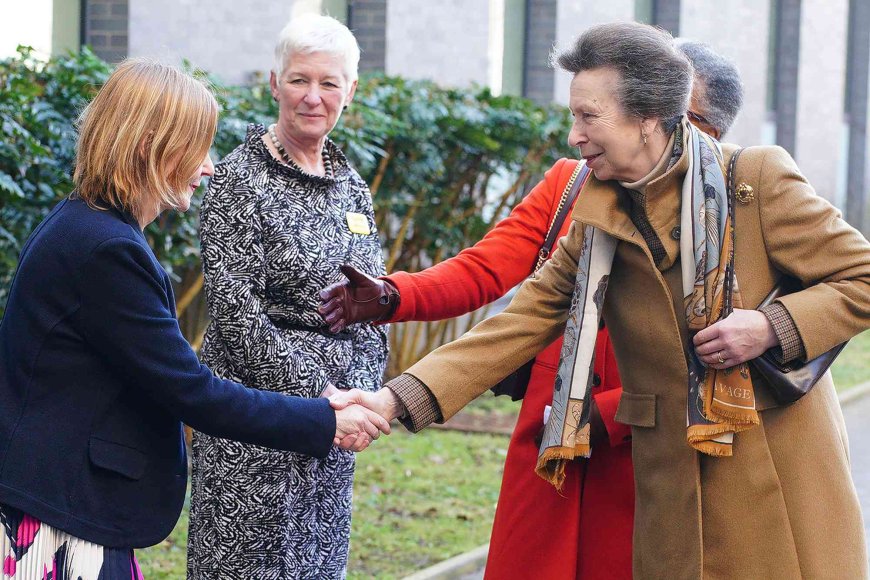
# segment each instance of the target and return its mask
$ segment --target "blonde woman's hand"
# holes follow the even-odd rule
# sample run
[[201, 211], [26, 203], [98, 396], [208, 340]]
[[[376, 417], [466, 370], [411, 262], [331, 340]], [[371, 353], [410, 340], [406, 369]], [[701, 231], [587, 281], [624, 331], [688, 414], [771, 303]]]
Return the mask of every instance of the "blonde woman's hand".
[[344, 449], [355, 451], [361, 451], [368, 447], [371, 442], [379, 437], [381, 433], [387, 434], [391, 432], [389, 422], [375, 412], [360, 405], [350, 405], [336, 411], [336, 432], [334, 440], [334, 444]]

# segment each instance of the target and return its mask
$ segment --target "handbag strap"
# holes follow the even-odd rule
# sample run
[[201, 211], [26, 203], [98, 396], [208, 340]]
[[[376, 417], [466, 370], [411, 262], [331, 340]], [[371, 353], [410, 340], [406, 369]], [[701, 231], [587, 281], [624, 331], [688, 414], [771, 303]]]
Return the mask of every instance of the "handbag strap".
[[[731, 218], [732, 228], [732, 235], [736, 231], [735, 212], [736, 189], [735, 185], [736, 179], [736, 167], [737, 159], [744, 148], [739, 148], [733, 153], [728, 166], [726, 184], [728, 200], [728, 210]], [[772, 303], [781, 296], [801, 289], [800, 282], [783, 274], [770, 292], [758, 306], [758, 310]], [[731, 300], [734, 276], [733, 251], [729, 265], [729, 271], [726, 281], [726, 312], [730, 314], [734, 310]], [[732, 239], [732, 248], [735, 247]]]
[[539, 251], [538, 258], [533, 273], [536, 273], [544, 263], [549, 255], [568, 214], [577, 196], [583, 185], [588, 178], [590, 171], [584, 162], [578, 162], [562, 193], [559, 204], [550, 226], [544, 242]]
[[735, 266], [734, 259], [736, 222], [735, 221], [735, 197], [736, 163], [744, 148], [738, 148], [732, 155], [728, 165], [726, 178], [727, 210], [729, 214], [731, 225], [731, 252], [729, 259], [723, 292], [724, 301], [723, 308], [724, 317], [730, 315], [733, 310], [733, 290], [735, 282]]
[[[738, 148], [733, 154], [730, 160], [727, 172], [727, 179], [726, 184], [728, 200], [728, 210], [730, 214], [732, 226], [732, 236], [736, 230], [735, 211], [736, 189], [735, 185], [736, 179], [736, 166], [737, 160], [744, 148]], [[800, 282], [784, 274], [779, 279], [770, 292], [756, 308], [760, 309], [772, 303], [781, 296], [801, 289]], [[730, 314], [734, 310], [731, 300], [734, 276], [733, 251], [729, 265], [729, 273], [726, 279], [727, 289], [725, 303], [726, 312]], [[732, 239], [732, 248], [736, 247]]]
[[740, 147], [734, 151], [730, 159], [727, 171], [727, 191], [729, 199], [729, 203], [735, 199], [736, 163], [744, 148]]

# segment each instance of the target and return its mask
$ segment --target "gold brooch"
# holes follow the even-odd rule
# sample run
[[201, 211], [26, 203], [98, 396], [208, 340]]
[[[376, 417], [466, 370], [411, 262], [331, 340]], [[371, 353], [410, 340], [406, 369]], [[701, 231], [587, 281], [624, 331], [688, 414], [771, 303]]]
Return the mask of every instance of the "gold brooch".
[[749, 204], [754, 198], [754, 191], [752, 187], [745, 183], [740, 183], [737, 187], [735, 191], [735, 196], [738, 201], [742, 204]]

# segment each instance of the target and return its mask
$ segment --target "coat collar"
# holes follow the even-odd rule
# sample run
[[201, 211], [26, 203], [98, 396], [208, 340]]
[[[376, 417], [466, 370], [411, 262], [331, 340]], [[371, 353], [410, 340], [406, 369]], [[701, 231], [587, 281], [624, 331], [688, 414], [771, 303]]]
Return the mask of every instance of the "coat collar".
[[142, 240], [147, 242], [144, 232], [137, 219], [128, 210], [121, 208], [111, 207], [107, 210], [116, 217], [131, 227], [137, 236]]
[[627, 209], [630, 202], [629, 198], [616, 181], [599, 181], [592, 173], [586, 183], [572, 213], [572, 219], [595, 227], [625, 241], [636, 241], [631, 238], [638, 235]]
[[[599, 181], [593, 174], [585, 185], [572, 214], [572, 219], [600, 229], [624, 241], [638, 245], [649, 253], [642, 236], [630, 218], [629, 208], [632, 201], [629, 195], [617, 181]], [[688, 154], [684, 146], [683, 154], [678, 161], [661, 176], [651, 181], [645, 188], [645, 206], [650, 223], [664, 246], [668, 256], [659, 267], [663, 270], [670, 268], [679, 256], [679, 239], [674, 239], [673, 230], [679, 224], [680, 218], [682, 184], [688, 169]]]
[[684, 141], [682, 155], [673, 166], [668, 169], [664, 174], [650, 182], [646, 187], [644, 193], [644, 208], [649, 222], [664, 247], [666, 256], [658, 266], [663, 272], [673, 266], [679, 256], [680, 245], [679, 240], [680, 235], [679, 230], [683, 183], [688, 170], [689, 160], [689, 153]]
[[107, 212], [130, 226], [141, 239], [145, 240], [144, 232], [138, 221], [133, 214], [123, 208], [116, 207], [111, 205], [105, 208], [95, 208], [83, 200], [76, 191], [72, 191], [62, 203], [69, 201], [82, 204], [93, 211], [100, 211]]

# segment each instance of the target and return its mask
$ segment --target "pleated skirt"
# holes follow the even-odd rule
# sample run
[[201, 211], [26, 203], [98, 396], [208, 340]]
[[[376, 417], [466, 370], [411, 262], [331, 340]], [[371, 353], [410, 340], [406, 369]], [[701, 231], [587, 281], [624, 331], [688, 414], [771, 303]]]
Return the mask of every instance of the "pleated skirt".
[[0, 520], [3, 526], [3, 532], [0, 536], [0, 555], [3, 559], [2, 566], [2, 578], [20, 580], [144, 580], [132, 549], [109, 548], [77, 538], [41, 522], [35, 518], [12, 507], [0, 504]]

